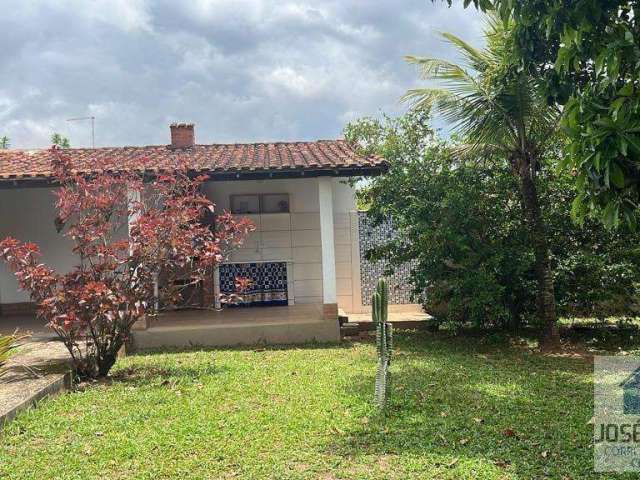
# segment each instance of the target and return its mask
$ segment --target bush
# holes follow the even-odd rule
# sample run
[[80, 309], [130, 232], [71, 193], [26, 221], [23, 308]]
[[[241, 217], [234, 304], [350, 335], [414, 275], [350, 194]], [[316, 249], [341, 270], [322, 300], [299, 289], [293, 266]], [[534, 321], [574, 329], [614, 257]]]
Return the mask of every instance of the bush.
[[[100, 173], [87, 177], [75, 173], [69, 159], [58, 149], [53, 149], [55, 156], [54, 169], [60, 188], [56, 190], [58, 217], [54, 220], [58, 230], [74, 242], [73, 252], [78, 256], [78, 263], [69, 273], [59, 273], [40, 262], [40, 251], [36, 245], [9, 238], [0, 241], [0, 256], [15, 273], [20, 285], [38, 305], [38, 313], [64, 342], [72, 358], [77, 374], [82, 377], [106, 376], [116, 360], [118, 352], [128, 339], [134, 323], [155, 312], [157, 305], [174, 305], [182, 299], [177, 280], [186, 278], [189, 284], [196, 284], [204, 280], [253, 227], [247, 220], [236, 220], [228, 213], [218, 214], [214, 229], [204, 221], [214, 210], [214, 206], [201, 192], [201, 186], [207, 177], [192, 177], [186, 167], [177, 164], [174, 171], [151, 178], [133, 174], [113, 172], [109, 163], [93, 166]], [[139, 171], [144, 171], [146, 165], [140, 164]]]
[[[349, 125], [346, 130], [346, 138], [365, 152], [381, 154], [390, 164], [389, 172], [368, 182], [360, 190], [360, 203], [366, 206], [375, 223], [392, 217], [397, 235], [387, 243], [368, 253], [372, 259], [385, 259], [395, 266], [413, 259], [414, 265], [411, 275], [415, 299], [440, 321], [458, 325], [513, 327], [534, 321], [536, 288], [533, 251], [529, 241], [518, 187], [504, 160], [487, 158], [470, 163], [461, 162], [453, 153], [456, 140], [445, 142], [430, 128], [428, 113], [410, 114], [398, 119], [362, 120]], [[626, 231], [608, 231], [596, 223], [575, 224], [571, 218], [571, 204], [575, 194], [570, 179], [547, 167], [537, 173], [538, 188], [547, 227], [555, 279], [558, 314], [568, 316], [628, 316], [636, 314], [635, 307], [640, 281], [640, 249], [637, 234]], [[557, 148], [542, 165], [555, 165]]]

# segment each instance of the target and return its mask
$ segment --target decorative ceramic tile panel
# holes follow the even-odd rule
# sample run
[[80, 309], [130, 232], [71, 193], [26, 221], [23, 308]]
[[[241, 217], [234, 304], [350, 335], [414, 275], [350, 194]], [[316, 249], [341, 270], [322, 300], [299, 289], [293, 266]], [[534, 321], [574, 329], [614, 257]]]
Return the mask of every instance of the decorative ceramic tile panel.
[[[370, 305], [372, 296], [379, 278], [384, 276], [384, 272], [389, 263], [385, 261], [372, 262], [366, 259], [366, 252], [377, 246], [384, 244], [394, 237], [395, 231], [390, 220], [378, 226], [374, 226], [371, 220], [367, 217], [366, 212], [359, 212], [358, 216], [361, 288], [363, 305]], [[394, 268], [394, 274], [387, 277], [389, 284], [389, 304], [409, 304], [414, 303], [411, 298], [412, 286], [408, 280], [412, 263], [407, 263]]]
[[242, 300], [241, 305], [287, 305], [288, 301], [287, 276], [287, 262], [266, 262], [264, 263], [238, 263], [221, 265], [219, 269], [220, 275], [220, 293], [225, 294], [236, 293], [235, 281], [238, 277], [251, 279], [251, 284], [247, 291], [240, 293]]

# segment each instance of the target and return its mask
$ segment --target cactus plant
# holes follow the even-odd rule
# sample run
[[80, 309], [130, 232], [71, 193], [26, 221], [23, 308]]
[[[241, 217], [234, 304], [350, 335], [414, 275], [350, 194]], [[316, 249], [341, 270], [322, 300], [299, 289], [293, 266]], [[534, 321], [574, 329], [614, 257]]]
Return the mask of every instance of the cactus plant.
[[377, 285], [376, 290], [372, 297], [372, 319], [376, 327], [376, 341], [378, 356], [378, 368], [376, 376], [375, 395], [375, 401], [379, 408], [384, 409], [386, 405], [387, 397], [389, 391], [390, 379], [389, 367], [391, 362], [391, 356], [393, 344], [393, 329], [392, 325], [388, 320], [388, 288], [386, 280], [380, 279]]

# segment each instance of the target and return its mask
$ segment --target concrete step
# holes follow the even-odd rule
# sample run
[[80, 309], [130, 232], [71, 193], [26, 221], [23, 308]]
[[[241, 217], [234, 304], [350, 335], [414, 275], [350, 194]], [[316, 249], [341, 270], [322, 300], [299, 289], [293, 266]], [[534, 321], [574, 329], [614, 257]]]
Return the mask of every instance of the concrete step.
[[338, 312], [338, 320], [340, 325], [344, 325], [343, 324], [348, 322], [349, 320], [349, 318], [347, 314], [341, 309], [339, 309]]
[[354, 329], [352, 328], [358, 329], [359, 327], [359, 323], [352, 322], [348, 322], [348, 321], [341, 324], [341, 327], [345, 329]]

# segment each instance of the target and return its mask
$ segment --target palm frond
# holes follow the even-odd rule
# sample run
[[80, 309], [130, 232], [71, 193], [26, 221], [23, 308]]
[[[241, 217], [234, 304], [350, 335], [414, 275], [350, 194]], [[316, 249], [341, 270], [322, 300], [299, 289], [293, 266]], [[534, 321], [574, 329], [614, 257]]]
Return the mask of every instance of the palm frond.
[[511, 152], [500, 144], [489, 144], [491, 143], [478, 144], [474, 142], [466, 142], [464, 143], [459, 143], [451, 147], [451, 150], [460, 160], [465, 161], [478, 162], [486, 159], [493, 158], [497, 155], [506, 156]]
[[443, 89], [429, 88], [418, 88], [409, 90], [401, 97], [401, 101], [409, 103], [412, 109], [418, 110], [426, 108], [428, 109], [435, 108], [439, 108], [439, 103], [445, 101], [447, 97], [452, 97], [453, 94]]
[[483, 71], [490, 59], [486, 53], [472, 46], [457, 36], [447, 32], [441, 32], [441, 36], [450, 43], [456, 46], [459, 51], [471, 67], [477, 71]]
[[434, 58], [411, 56], [410, 55], [404, 57], [407, 62], [418, 66], [421, 77], [426, 80], [430, 80], [434, 79], [439, 80], [458, 79], [456, 80], [468, 79], [472, 79], [468, 72], [463, 68], [453, 63], [446, 60]]
[[542, 132], [546, 135], [557, 127], [558, 110], [548, 107], [534, 81], [523, 73], [511, 71], [505, 62], [509, 55], [508, 31], [503, 23], [490, 18], [488, 35], [494, 35], [484, 50], [477, 49], [456, 36], [448, 33], [442, 33], [443, 37], [456, 48], [464, 60], [463, 66], [446, 60], [413, 56], [405, 57], [407, 61], [417, 66], [422, 79], [436, 82], [437, 86], [430, 88], [416, 88], [408, 91], [402, 98], [414, 109], [428, 107], [436, 111], [458, 131], [467, 141], [462, 150], [467, 154], [485, 155], [489, 151], [506, 153], [527, 148], [532, 140], [545, 141], [546, 137], [538, 137]]

